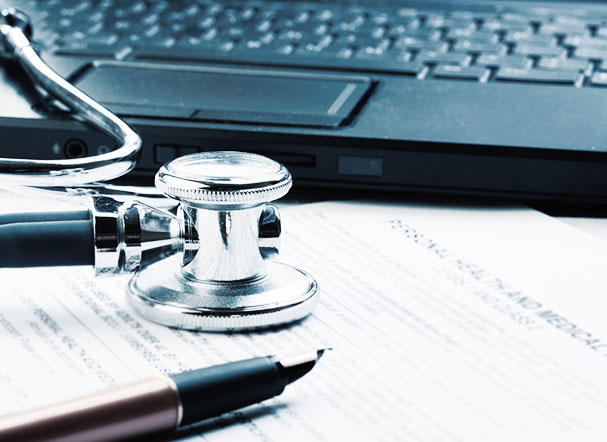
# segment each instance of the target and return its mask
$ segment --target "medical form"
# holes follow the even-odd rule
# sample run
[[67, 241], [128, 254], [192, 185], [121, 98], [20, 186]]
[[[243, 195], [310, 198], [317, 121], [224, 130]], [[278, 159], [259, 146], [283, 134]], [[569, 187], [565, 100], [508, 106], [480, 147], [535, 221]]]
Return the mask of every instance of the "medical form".
[[251, 333], [199, 333], [167, 328], [142, 320], [125, 304], [125, 278], [95, 278], [86, 268], [1, 269], [0, 326], [0, 413], [8, 413], [158, 373], [171, 373], [258, 355], [291, 353], [312, 348], [333, 347], [314, 371], [275, 399], [187, 428], [166, 440], [312, 441], [359, 440], [472, 441], [603, 440], [607, 430], [607, 348], [606, 245], [569, 226], [524, 207], [450, 206], [340, 202], [283, 207], [284, 251], [280, 259], [313, 273], [321, 286], [321, 302], [310, 317], [292, 326]]

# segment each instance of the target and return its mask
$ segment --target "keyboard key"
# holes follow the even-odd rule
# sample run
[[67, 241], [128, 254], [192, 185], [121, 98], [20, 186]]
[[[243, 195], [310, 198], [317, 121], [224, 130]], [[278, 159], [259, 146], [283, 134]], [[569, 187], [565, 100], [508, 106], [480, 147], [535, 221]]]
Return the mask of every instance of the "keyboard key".
[[476, 32], [477, 32], [476, 28], [472, 27], [464, 27], [466, 28], [461, 28], [449, 29], [445, 35], [445, 38], [449, 40], [457, 40], [457, 39], [469, 37]]
[[443, 53], [432, 51], [422, 51], [415, 56], [415, 61], [418, 61], [429, 64], [445, 64], [465, 66], [469, 65], [472, 59], [471, 55], [459, 53]]
[[567, 71], [553, 71], [534, 69], [518, 69], [507, 67], [501, 67], [496, 73], [494, 78], [498, 81], [518, 82], [531, 83], [539, 83], [565, 85], [580, 86], [584, 76], [577, 72]]
[[[522, 30], [513, 30], [509, 31], [504, 34], [504, 42], [517, 42], [523, 40], [527, 40], [535, 35], [533, 30], [530, 26]], [[549, 39], [553, 37], [547, 36]]]
[[435, 29], [425, 28], [414, 30], [406, 30], [404, 37], [408, 37], [415, 38], [425, 41], [437, 42], [441, 39], [442, 33], [441, 31]]
[[603, 87], [607, 87], [607, 72], [598, 72], [593, 75], [592, 76], [589, 81], [590, 85], [595, 86]]
[[280, 32], [277, 37], [282, 40], [293, 42], [298, 42], [307, 41], [309, 37], [304, 32], [290, 29]]
[[515, 46], [514, 50], [514, 54], [523, 55], [535, 56], [542, 57], [564, 57], [567, 51], [562, 48], [558, 47], [553, 47], [541, 45], [529, 44], [522, 43]]
[[133, 14], [140, 14], [144, 12], [147, 8], [146, 4], [142, 1], [135, 1], [129, 8], [129, 12]]
[[422, 24], [419, 17], [396, 17], [392, 16], [385, 25], [390, 28], [402, 26], [406, 27], [410, 31], [416, 30], [420, 28]]
[[419, 11], [413, 8], [400, 8], [396, 11], [396, 15], [399, 17], [416, 17], [419, 15]]
[[387, 12], [379, 11], [373, 11], [369, 13], [369, 21], [374, 24], [377, 25], [387, 25], [390, 20], [390, 16]]
[[488, 54], [504, 55], [507, 53], [508, 47], [502, 44], [496, 44], [478, 43], [466, 40], [456, 42], [453, 48], [453, 52], [479, 53]]
[[475, 66], [471, 67], [452, 65], [445, 65], [439, 64], [431, 71], [431, 78], [457, 79], [460, 80], [469, 80], [482, 82], [486, 82], [490, 75], [490, 71], [484, 68]]
[[517, 44], [523, 44], [543, 46], [557, 46], [557, 40], [554, 36], [546, 34], [536, 34], [524, 32], [515, 32], [508, 32], [504, 37], [504, 41], [508, 43]]
[[482, 24], [480, 29], [481, 31], [490, 32], [499, 32], [503, 31], [505, 26], [503, 22], [498, 18], [494, 18], [494, 19], [485, 20]]
[[244, 28], [239, 26], [233, 26], [222, 29], [219, 33], [219, 37], [221, 38], [235, 40], [240, 40], [245, 36], [246, 32]]
[[[239, 12], [239, 17], [241, 21], [248, 21], [254, 18], [256, 13], [256, 9], [252, 7], [245, 7]], [[301, 12], [296, 19], [296, 21], [301, 22], [305, 21], [301, 18], [305, 16], [305, 20], [309, 19], [309, 15], [305, 12]], [[191, 11], [199, 6], [193, 5], [186, 9], [185, 13], [192, 16], [197, 14], [197, 12], [193, 12]]]
[[432, 28], [443, 26], [446, 19], [445, 14], [438, 12], [424, 12], [422, 15], [425, 22], [425, 27], [434, 27]]
[[175, 51], [178, 59], [188, 59], [186, 58], [179, 58], [180, 54], [183, 57], [191, 57], [192, 60], [201, 59], [207, 60], [213, 56], [220, 56], [225, 53], [233, 51], [236, 45], [233, 41], [228, 40], [222, 41], [218, 40], [210, 41], [199, 40], [191, 38], [186, 41], [180, 41], [174, 48], [164, 47], [150, 47], [143, 45], [138, 46], [133, 52], [134, 57], [140, 59], [160, 59], [164, 57], [168, 59], [173, 59], [169, 55], [171, 51]]
[[310, 45], [306, 45], [298, 48], [295, 52], [296, 55], [300, 55], [318, 57], [322, 57], [336, 59], [349, 59], [354, 56], [355, 52], [351, 47], [340, 45], [333, 45], [327, 48], [318, 49], [318, 47], [314, 47]]
[[208, 44], [199, 38], [193, 37], [187, 37], [189, 38], [184, 38], [179, 40], [176, 45], [177, 48], [184, 49], [192, 49], [197, 50], [204, 44]]
[[480, 29], [482, 31], [498, 32], [502, 32], [506, 33], [518, 31], [519, 32], [529, 32], [533, 33], [533, 29], [528, 23], [520, 24], [505, 23], [500, 20], [492, 20], [483, 23]]
[[153, 50], [156, 48], [170, 48], [176, 45], [177, 41], [174, 37], [163, 37], [163, 38], [148, 40], [142, 40], [136, 43], [137, 50], [142, 49]]
[[[380, 47], [366, 47], [358, 50], [355, 54], [355, 58], [361, 59], [372, 60], [380, 60], [389, 56], [388, 50]], [[410, 54], [404, 51], [403, 61], [408, 61], [410, 58]]]
[[495, 33], [491, 32], [479, 31], [474, 31], [465, 36], [454, 35], [456, 34], [449, 32], [444, 36], [446, 40], [452, 40], [460, 43], [463, 41], [467, 41], [475, 43], [495, 44], [499, 42], [499, 35]]
[[508, 24], [525, 25], [536, 24], [544, 19], [544, 17], [532, 17], [526, 14], [519, 13], [515, 12], [509, 12], [501, 15], [501, 19], [504, 23]]
[[[358, 71], [399, 74], [409, 76], [421, 76], [426, 72], [427, 68], [420, 62], [403, 61], [387, 59], [378, 60], [358, 58], [343, 59], [326, 57], [321, 59], [315, 57], [295, 56], [295, 55], [283, 60], [290, 65], [323, 69], [335, 69], [345, 71]], [[275, 61], [269, 59], [265, 62], [271, 64]]]
[[282, 56], [293, 54], [296, 48], [296, 47], [289, 43], [285, 43], [279, 42], [277, 43], [272, 45], [268, 45], [273, 49], [271, 49], [273, 53], [280, 55], [284, 55]]
[[583, 33], [588, 31], [586, 24], [582, 22], [577, 23], [561, 23], [545, 24], [541, 25], [539, 29], [539, 33], [545, 34], [556, 35], [566, 35], [572, 33]]
[[97, 45], [89, 45], [85, 43], [74, 43], [62, 47], [56, 50], [54, 54], [61, 55], [88, 56], [93, 57], [105, 57], [121, 59], [126, 57], [131, 52], [131, 48], [126, 46], [124, 47], [112, 47]]
[[313, 21], [327, 22], [332, 20], [333, 19], [335, 14], [333, 10], [326, 8], [328, 9], [323, 9], [316, 12], [316, 13], [312, 18]]
[[575, 56], [579, 58], [585, 58], [595, 60], [607, 60], [607, 49], [596, 48], [588, 47], [580, 47], [575, 50]]
[[555, 23], [570, 24], [575, 24], [584, 23], [586, 26], [594, 22], [597, 23], [601, 20], [596, 19], [596, 22], [591, 19], [588, 21], [589, 17], [579, 17], [575, 15], [557, 15], [552, 18]]
[[131, 51], [130, 45], [121, 42], [115, 41], [111, 44], [107, 41], [103, 42], [95, 42], [91, 43], [87, 40], [75, 40], [65, 43], [55, 50], [55, 53], [59, 55], [84, 55], [94, 57], [108, 57], [121, 59], [128, 55]]
[[532, 59], [524, 56], [512, 55], [505, 55], [485, 54], [481, 54], [476, 61], [476, 65], [495, 67], [509, 67], [521, 69], [527, 69], [531, 68], [532, 64]]
[[[476, 22], [484, 23], [489, 21], [498, 19], [498, 15], [496, 13], [488, 12], [480, 12], [476, 11], [472, 13], [472, 14]], [[458, 13], [455, 10], [453, 14]]]
[[542, 58], [537, 65], [539, 69], [551, 70], [572, 71], [584, 72], [587, 76], [592, 71], [593, 67], [592, 63], [584, 59], [574, 59], [552, 58]]
[[210, 28], [209, 28], [202, 33], [200, 37], [202, 40], [207, 41], [211, 41], [217, 37], [219, 33], [219, 32], [218, 28], [214, 27]]
[[427, 51], [438, 52], [442, 53], [447, 51], [449, 47], [448, 42], [434, 42], [422, 40], [417, 38], [409, 37], [405, 37], [395, 43], [394, 47], [401, 49], [421, 51]]
[[74, 33], [76, 34], [69, 35], [62, 38], [59, 42], [59, 44], [63, 43], [67, 45], [68, 44], [79, 43], [85, 43], [91, 45], [108, 46], [108, 47], [116, 45], [120, 39], [118, 35], [112, 33], [110, 34], [99, 34], [92, 36], [87, 36], [79, 32]]
[[[334, 39], [332, 35], [326, 35], [322, 36], [318, 36], [317, 38], [319, 38], [314, 42], [318, 45], [322, 47], [327, 47], [331, 45], [333, 43]], [[269, 38], [272, 34], [267, 32], [266, 37]], [[377, 43], [380, 44], [380, 42]]]
[[[283, 55], [289, 55], [296, 52], [296, 47], [288, 43], [277, 41], [273, 41], [268, 43], [264, 43], [258, 40], [249, 40], [236, 45], [233, 50], [224, 52], [224, 55], [229, 52], [235, 57], [244, 56], [254, 54], [257, 56], [265, 56], [269, 57]], [[325, 48], [314, 43], [310, 43], [300, 47], [300, 52], [312, 53], [317, 54]]]
[[[391, 25], [388, 30], [387, 32], [387, 36], [390, 37], [394, 38], [398, 38], [402, 36], [407, 32], [409, 28], [404, 25]], [[436, 31], [439, 33], [439, 38], [437, 38], [437, 41], [440, 37], [440, 31]]]
[[365, 46], [373, 44], [373, 40], [368, 38], [363, 38], [363, 37], [353, 33], [344, 34], [338, 35], [335, 41], [336, 44], [347, 45], [358, 47]]
[[599, 49], [607, 49], [607, 39], [589, 37], [585, 35], [573, 35], [565, 38], [563, 42], [564, 45], [574, 47], [587, 47]]
[[453, 18], [461, 19], [465, 19], [467, 21], [474, 21], [475, 19], [475, 13], [470, 11], [461, 10], [457, 11], [458, 10], [451, 12], [450, 16]]
[[[199, 29], [204, 30], [208, 29], [216, 25], [216, 18], [213, 16], [206, 16], [199, 20], [197, 25]], [[267, 22], [268, 26], [270, 26], [272, 22], [268, 21]], [[259, 31], [262, 32], [264, 31]]]
[[449, 18], [442, 17], [442, 19], [438, 19], [433, 21], [427, 21], [426, 26], [437, 28], [446, 29], [456, 32], [460, 32], [464, 33], [470, 31], [474, 31], [477, 27], [476, 23], [470, 19], [453, 17]]
[[148, 28], [143, 32], [143, 36], [146, 38], [154, 38], [161, 34], [162, 30], [161, 26], [157, 24], [154, 25]]
[[[280, 32], [292, 31], [304, 33], [302, 34], [306, 35], [324, 35], [328, 33], [329, 29], [328, 25], [322, 23], [318, 23], [309, 22], [305, 23], [293, 23], [292, 26], [286, 27]], [[268, 26], [265, 31], [260, 32], [267, 32], [271, 30], [275, 31], [281, 28], [274, 25], [274, 27]], [[259, 26], [254, 26], [253, 29], [259, 31]]]
[[361, 47], [361, 49], [368, 48], [372, 51], [378, 50], [383, 51], [387, 50], [391, 45], [391, 41], [388, 39], [378, 39], [380, 40], [375, 40], [371, 42], [371, 44]]

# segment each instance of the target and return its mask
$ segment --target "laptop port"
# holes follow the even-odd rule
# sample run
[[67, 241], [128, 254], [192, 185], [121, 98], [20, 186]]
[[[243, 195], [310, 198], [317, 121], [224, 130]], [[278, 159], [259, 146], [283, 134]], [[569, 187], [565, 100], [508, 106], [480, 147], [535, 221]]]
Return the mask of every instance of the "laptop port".
[[291, 154], [287, 153], [263, 152], [258, 152], [259, 154], [264, 155], [276, 161], [281, 163], [287, 167], [316, 167], [316, 157], [312, 155]]
[[79, 139], [71, 139], [65, 143], [64, 150], [65, 156], [70, 159], [77, 158], [82, 158], [87, 156], [88, 151], [87, 146], [85, 142]]

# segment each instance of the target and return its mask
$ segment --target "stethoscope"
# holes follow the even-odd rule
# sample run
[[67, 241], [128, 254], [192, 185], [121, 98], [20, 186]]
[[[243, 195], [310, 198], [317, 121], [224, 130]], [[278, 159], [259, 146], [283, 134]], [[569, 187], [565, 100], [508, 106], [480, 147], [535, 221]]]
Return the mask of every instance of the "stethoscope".
[[[156, 175], [155, 184], [159, 191], [178, 202], [177, 215], [136, 201], [122, 202], [107, 196], [92, 196], [90, 210], [54, 213], [25, 213], [0, 217], [0, 238], [9, 236], [14, 247], [7, 262], [0, 261], [0, 265], [18, 267], [50, 264], [78, 265], [93, 264], [97, 274], [135, 273], [128, 284], [127, 298], [130, 305], [145, 318], [167, 326], [198, 330], [224, 331], [262, 328], [296, 321], [308, 315], [317, 303], [318, 284], [307, 272], [275, 260], [281, 229], [279, 209], [268, 203], [284, 196], [292, 185], [291, 175], [283, 165], [260, 155], [238, 152], [203, 152], [180, 157], [162, 166]], [[0, 37], [5, 48], [20, 64], [41, 92], [59, 101], [73, 111], [75, 117], [101, 130], [117, 141], [121, 146], [110, 152], [80, 159], [38, 160], [0, 158], [0, 180], [6, 183], [36, 187], [84, 186], [117, 178], [127, 173], [135, 166], [142, 143], [140, 137], [122, 120], [59, 76], [42, 61], [30, 44], [32, 28], [27, 15], [11, 9], [2, 11], [0, 19]]]

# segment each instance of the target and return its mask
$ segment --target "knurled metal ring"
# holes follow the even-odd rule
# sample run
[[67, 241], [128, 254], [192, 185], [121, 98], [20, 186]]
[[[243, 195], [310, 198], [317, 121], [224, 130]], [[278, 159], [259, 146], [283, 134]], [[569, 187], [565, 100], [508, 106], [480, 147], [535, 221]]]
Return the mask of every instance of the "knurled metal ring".
[[157, 188], [166, 195], [181, 201], [217, 205], [235, 205], [252, 206], [275, 200], [285, 195], [292, 185], [291, 175], [283, 165], [264, 156], [249, 153], [229, 151], [201, 152], [180, 157], [162, 166], [156, 176], [155, 183]]

